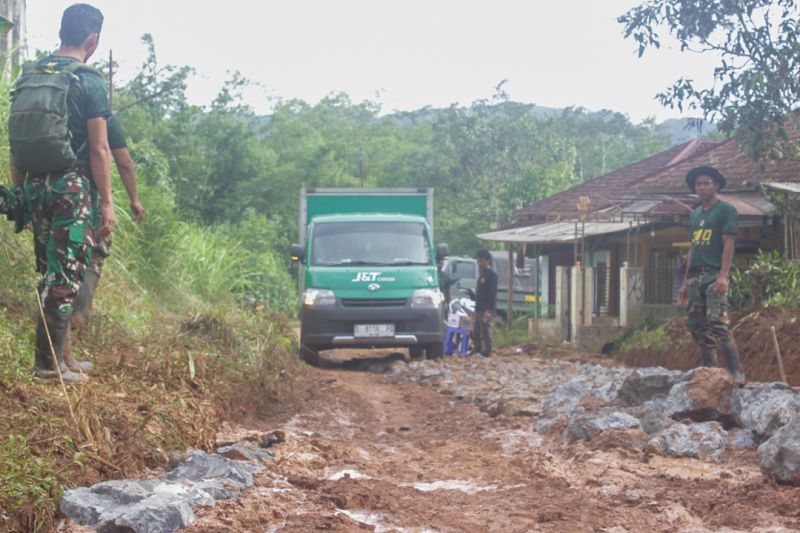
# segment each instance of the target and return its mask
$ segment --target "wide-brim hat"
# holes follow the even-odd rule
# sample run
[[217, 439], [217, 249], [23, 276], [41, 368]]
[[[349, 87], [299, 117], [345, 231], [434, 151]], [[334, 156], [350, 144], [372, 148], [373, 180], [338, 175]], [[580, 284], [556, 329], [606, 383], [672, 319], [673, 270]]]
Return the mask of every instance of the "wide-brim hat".
[[726, 179], [716, 168], [709, 166], [702, 166], [691, 169], [687, 174], [685, 178], [685, 182], [693, 192], [696, 192], [696, 181], [699, 176], [705, 175], [710, 177], [719, 184], [719, 191], [726, 185]]

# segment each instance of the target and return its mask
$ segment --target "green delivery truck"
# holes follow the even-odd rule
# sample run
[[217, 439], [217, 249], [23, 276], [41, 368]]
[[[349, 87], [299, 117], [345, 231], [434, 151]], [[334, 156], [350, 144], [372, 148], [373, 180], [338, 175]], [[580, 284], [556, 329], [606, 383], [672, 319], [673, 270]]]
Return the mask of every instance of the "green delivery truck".
[[445, 318], [445, 301], [439, 289], [436, 261], [449, 253], [445, 243], [434, 248], [432, 235], [433, 219], [433, 189], [305, 189], [300, 190], [299, 243], [292, 245], [292, 258], [301, 264], [299, 271], [301, 338], [300, 355], [308, 363], [317, 364], [319, 351], [337, 348], [367, 347], [371, 348], [408, 347], [413, 358], [425, 355], [432, 358], [441, 356]]

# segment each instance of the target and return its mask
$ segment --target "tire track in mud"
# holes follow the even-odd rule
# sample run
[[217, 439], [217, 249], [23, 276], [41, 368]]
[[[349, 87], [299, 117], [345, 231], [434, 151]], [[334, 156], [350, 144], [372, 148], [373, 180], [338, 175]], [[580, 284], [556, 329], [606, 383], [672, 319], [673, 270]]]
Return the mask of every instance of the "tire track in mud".
[[582, 443], [567, 445], [559, 434], [534, 434], [529, 417], [488, 417], [471, 404], [441, 395], [431, 389], [389, 376], [327, 368], [311, 370], [296, 391], [294, 416], [257, 429], [284, 429], [286, 441], [274, 447], [276, 458], [257, 479], [256, 486], [239, 498], [197, 511], [198, 519], [187, 532], [246, 531], [302, 532], [315, 530], [408, 532], [453, 531], [604, 531], [618, 533], [629, 531], [781, 531], [800, 530], [799, 491], [767, 484], [759, 473], [752, 452], [736, 454], [720, 463], [657, 457], [647, 458], [617, 449], [591, 449]]

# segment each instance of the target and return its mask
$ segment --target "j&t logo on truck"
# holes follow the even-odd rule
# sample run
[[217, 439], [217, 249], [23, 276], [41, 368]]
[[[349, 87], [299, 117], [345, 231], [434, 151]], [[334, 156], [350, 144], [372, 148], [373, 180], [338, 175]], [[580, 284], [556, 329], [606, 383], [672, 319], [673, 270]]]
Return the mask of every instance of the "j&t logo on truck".
[[350, 281], [354, 282], [373, 282], [377, 280], [381, 272], [358, 272], [355, 278]]

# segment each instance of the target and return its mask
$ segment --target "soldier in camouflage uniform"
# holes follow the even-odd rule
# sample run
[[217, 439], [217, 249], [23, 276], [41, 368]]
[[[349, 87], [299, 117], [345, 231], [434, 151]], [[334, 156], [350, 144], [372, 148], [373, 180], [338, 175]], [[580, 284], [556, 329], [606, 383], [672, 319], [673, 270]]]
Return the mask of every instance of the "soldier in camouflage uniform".
[[[79, 332], [88, 322], [91, 316], [92, 304], [102, 271], [102, 267], [110, 252], [111, 239], [108, 235], [96, 240], [90, 264], [85, 273], [83, 282], [73, 305], [73, 311], [71, 319], [71, 328], [73, 333]], [[117, 116], [113, 115], [107, 120], [109, 146], [122, 181], [130, 200], [130, 206], [134, 221], [139, 222], [144, 220], [145, 210], [138, 198], [137, 191], [135, 166], [128, 150], [123, 128]], [[93, 221], [96, 230], [103, 224], [96, 195], [93, 204]], [[70, 366], [72, 356], [68, 355], [66, 363]], [[84, 363], [84, 372], [92, 367]]]
[[[47, 379], [61, 378], [69, 382], [85, 380], [84, 374], [70, 370], [63, 356], [68, 340], [73, 303], [91, 259], [96, 237], [105, 237], [115, 228], [116, 222], [110, 184], [110, 150], [108, 145], [106, 120], [111, 115], [103, 77], [89, 69], [75, 71], [78, 90], [70, 90], [68, 100], [68, 127], [71, 146], [75, 156], [74, 166], [40, 175], [23, 172], [17, 165], [17, 156], [12, 145], [12, 175], [16, 186], [23, 188], [25, 205], [33, 228], [37, 271], [43, 275], [38, 287], [44, 309], [44, 321], [40, 319], [37, 326], [34, 371], [37, 377]], [[66, 9], [62, 17], [60, 34], [61, 46], [57, 52], [38, 62], [34, 68], [39, 73], [59, 72], [75, 62], [85, 63], [96, 50], [103, 21], [100, 11], [86, 4], [76, 4]], [[98, 196], [102, 223], [96, 231], [93, 224], [92, 198]], [[77, 369], [89, 366], [79, 361], [72, 361]]]
[[719, 199], [716, 193], [725, 185], [726, 179], [714, 167], [697, 167], [686, 175], [686, 182], [703, 203], [693, 210], [690, 216], [690, 229], [691, 247], [687, 261], [686, 275], [679, 293], [679, 302], [683, 305], [688, 305], [688, 325], [694, 340], [700, 346], [702, 366], [717, 366], [716, 347], [720, 347], [727, 365], [737, 384], [745, 384], [745, 376], [741, 366], [738, 350], [729, 327], [727, 292], [738, 224], [737, 212], [732, 205]]

